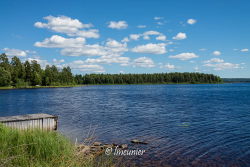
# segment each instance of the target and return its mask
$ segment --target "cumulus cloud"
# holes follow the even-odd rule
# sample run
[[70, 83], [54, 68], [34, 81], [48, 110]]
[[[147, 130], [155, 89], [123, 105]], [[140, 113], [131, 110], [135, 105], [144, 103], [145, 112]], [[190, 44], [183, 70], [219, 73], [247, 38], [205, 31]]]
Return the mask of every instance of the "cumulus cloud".
[[129, 64], [130, 59], [129, 57], [115, 56], [110, 55], [108, 56], [103, 56], [99, 58], [93, 59], [89, 58], [84, 61], [87, 63], [95, 63], [106, 64], [117, 63], [121, 65], [122, 66], [128, 66]]
[[204, 64], [204, 66], [209, 67], [211, 67], [215, 70], [219, 70], [232, 69], [236, 69], [240, 68], [240, 65], [238, 64], [229, 63], [225, 62], [226, 63], [220, 63], [214, 64], [208, 63], [210, 64]]
[[221, 63], [225, 61], [222, 59], [217, 58], [213, 58], [211, 59], [203, 62], [206, 63]]
[[173, 39], [178, 40], [182, 40], [187, 38], [187, 37], [186, 33], [180, 32], [174, 37], [173, 38]]
[[219, 51], [215, 51], [214, 50], [213, 55], [218, 56], [222, 55], [221, 54], [221, 52]]
[[68, 64], [72, 69], [76, 69], [83, 72], [88, 72], [92, 73], [92, 72], [96, 73], [100, 73], [105, 72], [105, 70], [103, 66], [96, 64], [87, 64], [83, 61], [81, 60], [78, 60], [74, 61]]
[[90, 28], [94, 25], [90, 24], [84, 24], [77, 19], [73, 19], [69, 17], [65, 16], [60, 16], [56, 17], [52, 16], [47, 16], [43, 18], [48, 21], [46, 22], [48, 23], [37, 22], [33, 25], [36, 27], [41, 28], [46, 28], [55, 32], [62, 33], [66, 34], [70, 36], [79, 36], [87, 38], [99, 38], [99, 32], [97, 29], [93, 29], [83, 30], [86, 28]]
[[70, 48], [65, 48], [61, 50], [61, 54], [65, 56], [102, 56], [107, 54], [107, 53], [103, 46], [96, 44], [92, 44], [94, 45], [85, 45], [81, 47], [76, 48], [68, 47]]
[[143, 39], [146, 40], [150, 40], [150, 37], [148, 36], [143, 36]]
[[106, 43], [106, 47], [104, 49], [109, 53], [107, 54], [111, 55], [115, 53], [123, 53], [127, 51], [128, 51], [127, 46], [127, 44], [125, 43], [121, 43], [113, 39], [108, 39]]
[[87, 61], [80, 60], [76, 60], [72, 62], [71, 62], [65, 65], [70, 66], [71, 69], [78, 70], [82, 72], [91, 73], [100, 73], [105, 72], [105, 70], [103, 66], [96, 64], [89, 64], [85, 62]]
[[188, 24], [192, 25], [196, 23], [198, 21], [194, 19], [188, 19], [187, 22]]
[[112, 29], [125, 29], [129, 26], [128, 25], [126, 21], [116, 21], [118, 22], [114, 21], [110, 21], [108, 27]]
[[41, 42], [36, 42], [34, 45], [38, 47], [55, 48], [62, 48], [61, 53], [62, 55], [67, 56], [99, 56], [116, 55], [120, 55], [127, 51], [128, 51], [126, 43], [121, 43], [117, 41], [112, 39], [108, 39], [105, 44], [106, 45], [94, 44], [85, 44], [85, 38], [80, 37], [76, 38], [66, 38], [56, 35], [51, 36], [53, 37], [47, 38]]
[[143, 33], [144, 36], [153, 35], [160, 35], [161, 33], [157, 31], [149, 30], [151, 31], [147, 31]]
[[242, 52], [248, 52], [250, 50], [246, 48], [239, 50]]
[[121, 42], [129, 42], [130, 41], [128, 37], [126, 37], [122, 39]]
[[222, 59], [216, 58], [212, 58], [214, 59], [211, 59], [203, 62], [206, 63], [202, 66], [209, 67], [213, 68], [213, 70], [219, 70], [232, 69], [236, 69], [241, 68], [240, 65], [241, 64], [235, 64], [226, 62]]
[[109, 39], [104, 46], [98, 44], [88, 45], [90, 44], [77, 48], [65, 48], [61, 51], [62, 55], [73, 56], [101, 56], [114, 55], [119, 56], [128, 50], [126, 44], [119, 43], [118, 41]]
[[154, 61], [150, 58], [146, 57], [142, 57], [135, 59], [132, 64], [134, 67], [141, 67], [150, 68], [155, 67]]
[[26, 57], [30, 52], [31, 54], [36, 53], [34, 51], [24, 50], [9, 48], [5, 48], [3, 49], [2, 49], [5, 53], [7, 56], [13, 56], [22, 57]]
[[177, 59], [182, 60], [187, 60], [195, 58], [196, 58], [200, 57], [194, 53], [190, 53], [186, 52], [188, 53], [183, 53], [176, 55], [169, 56], [169, 58]]
[[167, 37], [164, 35], [160, 35], [156, 37], [156, 40], [166, 41]]
[[135, 47], [131, 50], [132, 52], [141, 53], [156, 54], [165, 54], [167, 52], [166, 49], [166, 44], [162, 43], [155, 44], [153, 43], [147, 43], [149, 44], [141, 45]]
[[131, 40], [138, 40], [140, 38], [140, 34], [130, 34], [129, 36]]
[[159, 68], [164, 68], [170, 70], [176, 69], [176, 66], [172, 64], [168, 63], [164, 65], [159, 66], [161, 67]]
[[39, 63], [42, 69], [43, 67], [43, 70], [46, 66], [47, 65], [52, 65], [46, 60], [41, 59], [38, 57], [36, 58], [28, 58], [27, 61], [32, 62], [33, 60], [37, 61], [38, 65]]
[[82, 47], [85, 42], [85, 38], [80, 37], [76, 38], [65, 38], [61, 36], [55, 35], [54, 35], [49, 38], [44, 39], [42, 42], [36, 42], [34, 45], [38, 47], [54, 48], [58, 48], [73, 47], [73, 48], [76, 47]]

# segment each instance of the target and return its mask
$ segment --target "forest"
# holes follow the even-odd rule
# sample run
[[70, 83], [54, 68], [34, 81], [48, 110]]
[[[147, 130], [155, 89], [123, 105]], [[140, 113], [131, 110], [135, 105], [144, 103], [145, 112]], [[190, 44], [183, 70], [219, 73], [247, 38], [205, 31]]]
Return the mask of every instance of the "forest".
[[6, 54], [0, 54], [0, 87], [8, 86], [12, 86], [18, 88], [30, 86], [64, 86], [71, 85], [94, 84], [157, 84], [180, 83], [188, 83], [192, 84], [203, 83], [222, 83], [223, 81], [220, 77], [212, 74], [196, 73], [191, 73], [187, 72], [181, 73], [177, 72], [171, 73], [165, 73], [143, 74], [87, 74], [83, 75], [79, 74], [74, 75], [69, 67], [63, 67], [61, 70], [54, 65], [51, 66], [47, 65], [43, 70], [37, 61], [33, 60], [31, 62], [27, 61], [23, 62], [17, 57], [12, 57], [10, 62]]

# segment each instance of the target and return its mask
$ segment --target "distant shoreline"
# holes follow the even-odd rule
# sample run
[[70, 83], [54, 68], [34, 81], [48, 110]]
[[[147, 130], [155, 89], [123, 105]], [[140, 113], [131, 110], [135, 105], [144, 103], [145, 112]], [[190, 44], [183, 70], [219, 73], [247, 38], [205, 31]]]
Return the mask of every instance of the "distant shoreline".
[[32, 89], [49, 88], [69, 88], [76, 87], [89, 86], [106, 85], [176, 85], [174, 84], [178, 85], [191, 84], [189, 85], [198, 84], [224, 84], [222, 83], [139, 83], [137, 84], [89, 84], [77, 85], [73, 85], [57, 86], [34, 86], [18, 87], [9, 86], [5, 87], [0, 87], [0, 90], [4, 90], [21, 89]]
[[67, 88], [76, 87], [87, 86], [85, 85], [66, 85], [64, 86], [32, 86], [18, 87], [9, 86], [5, 87], [0, 87], [0, 90], [4, 90], [19, 89], [32, 89], [47, 88]]

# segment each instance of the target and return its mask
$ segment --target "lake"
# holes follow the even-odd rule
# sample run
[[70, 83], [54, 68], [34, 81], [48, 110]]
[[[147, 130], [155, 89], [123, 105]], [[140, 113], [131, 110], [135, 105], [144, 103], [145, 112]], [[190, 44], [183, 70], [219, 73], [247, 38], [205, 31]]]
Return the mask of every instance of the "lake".
[[130, 161], [143, 166], [205, 166], [236, 166], [243, 167], [250, 166], [250, 83], [235, 83], [233, 84], [194, 84], [188, 85], [184, 84], [176, 85], [117, 85], [89, 86], [69, 88], [28, 89], [8, 90], [0, 90], [0, 116], [6, 116], [36, 113], [45, 113], [59, 115], [59, 131], [73, 140], [77, 139], [80, 143], [85, 137], [94, 136], [96, 140], [108, 143], [126, 143], [130, 144], [130, 139], [137, 139], [149, 141], [148, 145], [138, 146], [146, 150], [145, 155], [138, 157], [133, 157]]

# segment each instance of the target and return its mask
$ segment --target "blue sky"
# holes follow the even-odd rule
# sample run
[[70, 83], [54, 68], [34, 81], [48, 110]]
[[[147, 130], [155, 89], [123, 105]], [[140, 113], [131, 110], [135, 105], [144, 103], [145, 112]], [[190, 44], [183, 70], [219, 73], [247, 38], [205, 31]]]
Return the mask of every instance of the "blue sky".
[[250, 11], [250, 3], [246, 0], [208, 0], [177, 0], [173, 1], [167, 0], [109, 0], [103, 1], [99, 0], [51, 1], [24, 1], [18, 0], [14, 1], [0, 0], [0, 18], [1, 22], [0, 41], [0, 51], [8, 54], [10, 58], [18, 55], [22, 61], [36, 59], [42, 66], [55, 64], [60, 68], [64, 66], [70, 66], [74, 73], [143, 73], [166, 72], [197, 72], [212, 73], [224, 77], [250, 77]]

